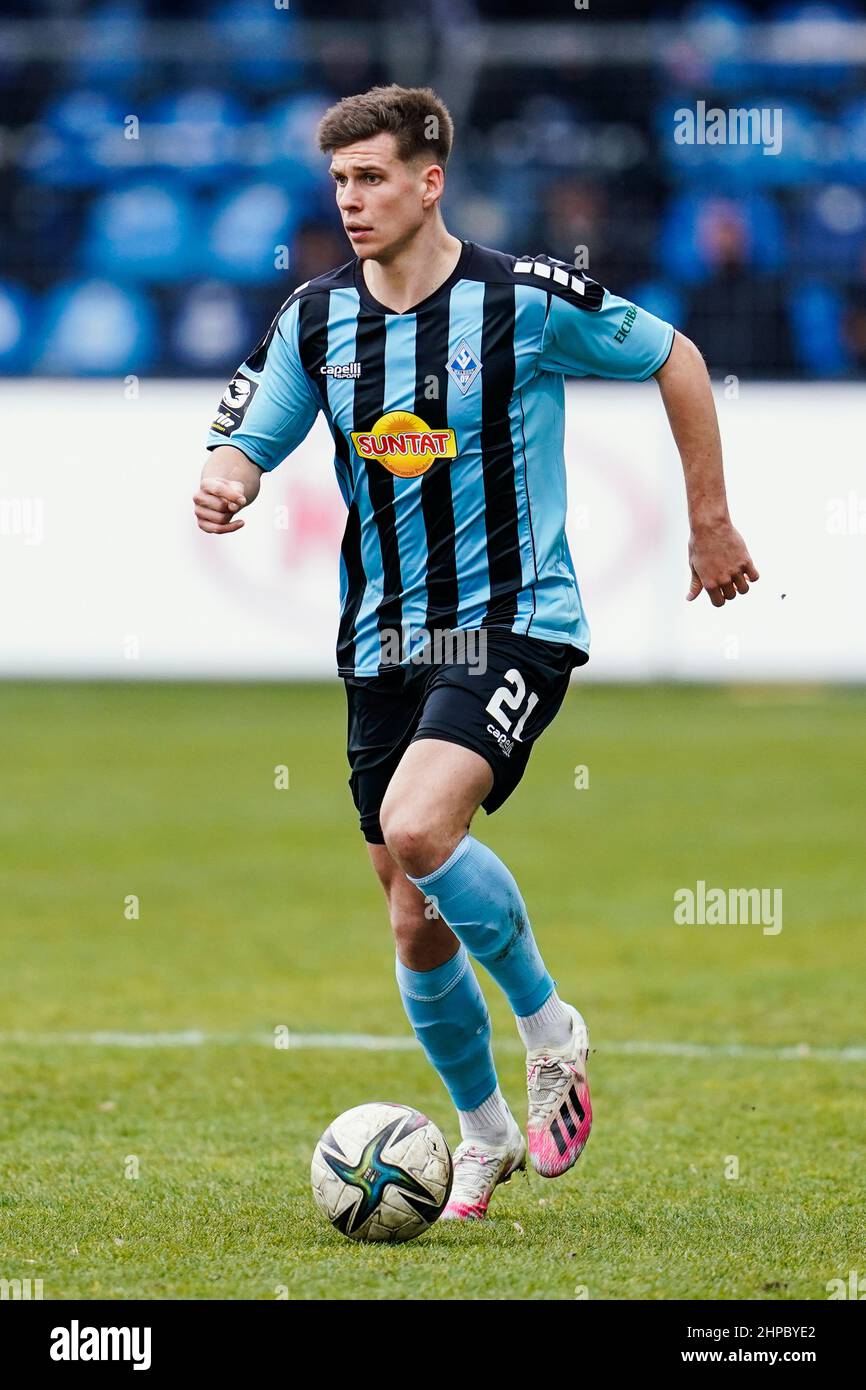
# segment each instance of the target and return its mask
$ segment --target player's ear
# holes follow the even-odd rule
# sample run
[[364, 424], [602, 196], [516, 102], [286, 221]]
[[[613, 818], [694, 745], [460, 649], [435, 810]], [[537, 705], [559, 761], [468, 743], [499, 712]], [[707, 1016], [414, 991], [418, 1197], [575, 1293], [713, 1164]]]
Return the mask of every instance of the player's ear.
[[442, 195], [444, 188], [445, 175], [441, 166], [433, 164], [426, 167], [423, 171], [424, 192], [422, 197], [425, 207], [432, 207]]

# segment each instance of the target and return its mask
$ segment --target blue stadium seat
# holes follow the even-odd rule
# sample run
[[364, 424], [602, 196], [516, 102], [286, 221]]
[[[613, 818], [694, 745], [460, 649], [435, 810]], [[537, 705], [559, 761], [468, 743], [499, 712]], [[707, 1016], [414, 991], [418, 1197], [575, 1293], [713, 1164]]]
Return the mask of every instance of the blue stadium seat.
[[640, 282], [627, 297], [647, 311], [677, 327], [683, 324], [685, 317], [685, 305], [681, 292], [669, 283], [659, 280]]
[[262, 90], [275, 89], [285, 90], [302, 77], [305, 63], [297, 55], [302, 49], [298, 36], [298, 15], [296, 7], [288, 2], [278, 8], [273, 0], [267, 5], [253, 5], [247, 0], [227, 0], [213, 12], [211, 23], [222, 41], [225, 69], [240, 78], [246, 86]]
[[[847, 41], [847, 27], [863, 21], [862, 5], [844, 3], [840, 0], [786, 0], [765, 16], [768, 21], [787, 26], [786, 44], [789, 60], [776, 69], [776, 81], [788, 91], [798, 89], [808, 92], [833, 93], [844, 82], [856, 74], [859, 67], [856, 46]], [[823, 54], [835, 60], [814, 63], [815, 57]], [[790, 56], [799, 52], [804, 60], [801, 64], [790, 60]], [[850, 58], [839, 58], [839, 54], [850, 54]]]
[[140, 183], [101, 196], [93, 203], [81, 253], [82, 264], [93, 272], [135, 280], [175, 280], [200, 271], [202, 251], [195, 208], [185, 193], [167, 184]]
[[55, 374], [72, 374], [112, 375], [142, 370], [149, 367], [156, 353], [157, 333], [154, 311], [144, 295], [105, 280], [91, 279], [60, 286], [50, 293], [45, 309], [45, 320], [36, 355], [35, 367], [37, 371]]
[[246, 166], [250, 158], [244, 138], [244, 129], [249, 119], [246, 109], [233, 95], [217, 89], [199, 87], [166, 96], [151, 107], [144, 117], [143, 124], [155, 133], [154, 167], [182, 172], [186, 184], [199, 185], [224, 181], [228, 174]]
[[269, 165], [272, 172], [281, 171], [285, 166], [299, 181], [303, 174], [312, 175], [318, 185], [326, 167], [325, 158], [319, 150], [316, 140], [316, 129], [319, 121], [336, 97], [320, 92], [311, 92], [275, 103], [268, 110], [265, 117], [268, 135]]
[[237, 290], [218, 281], [209, 281], [195, 286], [183, 299], [173, 322], [170, 334], [171, 346], [183, 368], [195, 371], [232, 371], [250, 349], [259, 325], [254, 326], [246, 309], [243, 295]]
[[97, 82], [101, 88], [108, 86], [119, 92], [128, 92], [131, 85], [146, 75], [148, 61], [145, 42], [147, 27], [146, 5], [139, 0], [112, 0], [86, 16], [87, 41], [82, 50], [71, 57], [71, 66], [78, 82]]
[[47, 106], [37, 124], [33, 139], [25, 148], [25, 168], [30, 178], [41, 183], [68, 188], [87, 187], [113, 176], [116, 168], [107, 158], [109, 149], [119, 160], [128, 152], [122, 147], [133, 143], [124, 140], [124, 117], [130, 114], [121, 100], [101, 91], [85, 88], [65, 92]]
[[795, 258], [815, 272], [833, 276], [848, 275], [852, 277], [862, 275], [866, 258], [866, 195], [861, 189], [841, 182], [816, 186], [803, 193], [798, 210], [799, 215], [794, 219], [795, 233], [792, 249]]
[[859, 97], [844, 108], [840, 114], [841, 146], [839, 161], [834, 170], [835, 177], [856, 181], [860, 183], [866, 182], [866, 99]]
[[0, 282], [0, 372], [5, 373], [25, 372], [31, 364], [35, 324], [32, 297], [19, 286], [8, 282]]
[[295, 230], [305, 211], [304, 204], [279, 183], [258, 182], [229, 193], [218, 204], [206, 235], [207, 273], [225, 275], [230, 280], [251, 284], [271, 281], [279, 272], [275, 264], [278, 246], [291, 246]]
[[689, 73], [697, 85], [705, 89], [711, 82], [715, 90], [752, 82], [763, 75], [766, 66], [756, 64], [749, 47], [749, 39], [754, 16], [746, 6], [734, 0], [702, 0], [683, 11], [677, 22], [678, 39], [662, 57], [671, 74]]
[[844, 340], [842, 325], [844, 308], [842, 299], [838, 292], [830, 286], [815, 281], [799, 285], [790, 294], [788, 307], [797, 360], [809, 375], [821, 378], [837, 377], [850, 371], [852, 366], [850, 354]]

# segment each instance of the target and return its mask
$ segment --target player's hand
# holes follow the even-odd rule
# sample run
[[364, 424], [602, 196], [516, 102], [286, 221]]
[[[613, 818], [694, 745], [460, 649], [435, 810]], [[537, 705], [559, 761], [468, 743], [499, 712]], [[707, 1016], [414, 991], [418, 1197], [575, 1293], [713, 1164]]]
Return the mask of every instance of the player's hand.
[[759, 575], [742, 537], [728, 521], [705, 529], [693, 530], [689, 542], [689, 559], [692, 577], [686, 601], [692, 601], [705, 589], [714, 607], [720, 607], [740, 594], [748, 594], [750, 582], [758, 581]]
[[244, 521], [232, 517], [248, 502], [241, 482], [212, 477], [203, 479], [193, 497], [196, 518], [199, 528], [208, 533], [223, 534], [238, 530], [244, 525]]

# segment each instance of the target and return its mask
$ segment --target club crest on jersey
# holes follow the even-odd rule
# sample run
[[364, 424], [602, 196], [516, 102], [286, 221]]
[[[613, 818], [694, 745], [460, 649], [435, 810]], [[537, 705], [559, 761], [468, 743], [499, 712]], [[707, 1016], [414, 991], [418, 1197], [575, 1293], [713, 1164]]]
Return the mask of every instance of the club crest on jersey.
[[458, 455], [455, 431], [450, 428], [433, 429], [419, 417], [407, 411], [391, 411], [382, 416], [370, 431], [351, 431], [352, 442], [358, 454], [365, 459], [375, 459], [391, 472], [399, 477], [415, 477], [425, 472], [437, 458], [453, 459]]
[[480, 357], [476, 354], [464, 337], [459, 344], [455, 352], [446, 365], [446, 369], [464, 396], [483, 367]]

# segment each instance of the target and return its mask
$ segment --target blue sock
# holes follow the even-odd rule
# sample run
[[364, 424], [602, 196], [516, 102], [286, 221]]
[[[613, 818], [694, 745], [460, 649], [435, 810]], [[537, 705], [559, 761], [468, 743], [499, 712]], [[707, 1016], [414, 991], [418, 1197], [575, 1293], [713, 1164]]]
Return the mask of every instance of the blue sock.
[[515, 1014], [521, 1017], [536, 1012], [553, 991], [555, 983], [547, 971], [534, 940], [525, 905], [513, 876], [491, 849], [467, 834], [444, 863], [430, 874], [419, 878], [406, 875], [433, 903], [443, 919], [472, 955], [483, 964], [506, 995]]
[[491, 1028], [487, 1006], [465, 948], [461, 945], [453, 958], [434, 969], [422, 972], [410, 969], [397, 959], [396, 974], [406, 1013], [429, 1060], [441, 1077], [457, 1109], [463, 1111], [475, 1109], [495, 1091], [497, 1082], [490, 1042]]

